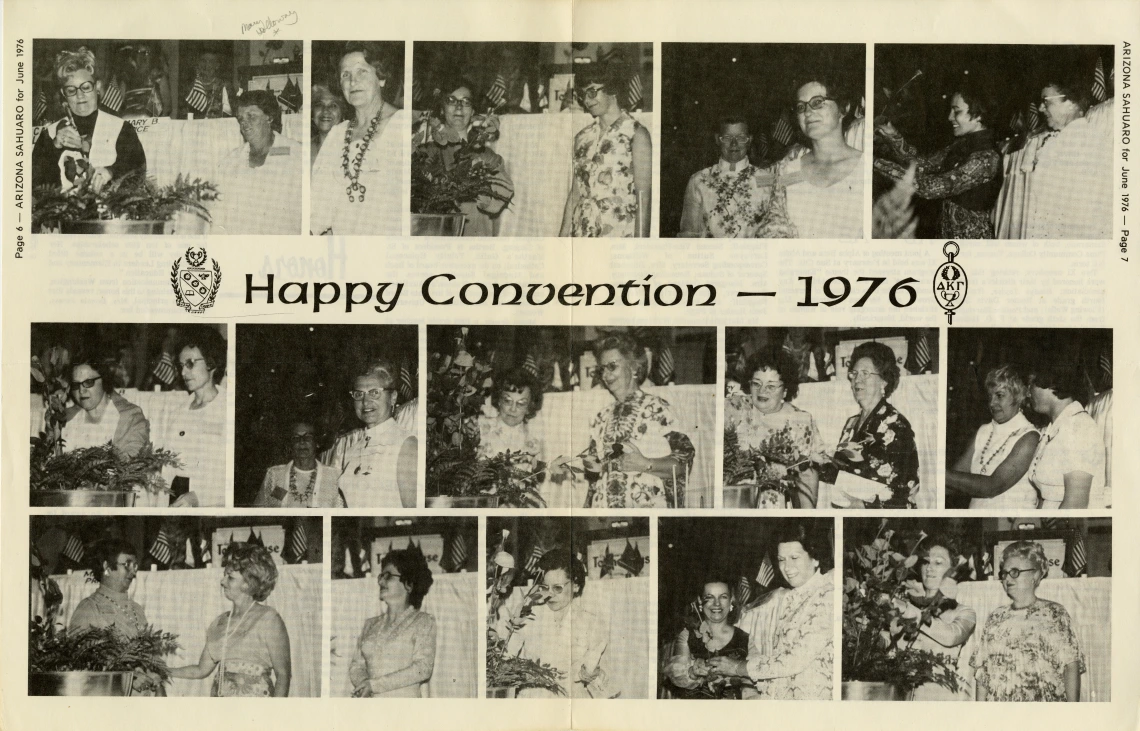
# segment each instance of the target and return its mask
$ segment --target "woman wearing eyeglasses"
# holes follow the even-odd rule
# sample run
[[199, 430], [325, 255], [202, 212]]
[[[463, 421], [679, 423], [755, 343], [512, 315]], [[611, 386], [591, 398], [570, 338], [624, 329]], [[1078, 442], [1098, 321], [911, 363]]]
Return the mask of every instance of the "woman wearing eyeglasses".
[[796, 84], [793, 112], [800, 131], [807, 139], [810, 150], [805, 154], [778, 163], [777, 170], [787, 192], [787, 210], [800, 238], [861, 239], [864, 201], [864, 175], [861, 151], [849, 145], [844, 138], [845, 127], [854, 119], [854, 96], [847, 93], [845, 84], [829, 74], [818, 73], [805, 77]]
[[304, 420], [295, 420], [290, 427], [289, 440], [292, 459], [287, 463], [270, 467], [266, 472], [261, 488], [253, 504], [255, 507], [314, 508], [332, 508], [345, 507], [339, 491], [336, 473], [316, 459], [316, 432], [311, 422]]
[[76, 51], [63, 51], [55, 57], [56, 78], [65, 106], [66, 116], [47, 125], [37, 140], [33, 152], [33, 186], [48, 185], [66, 191], [87, 185], [98, 191], [110, 182], [131, 173], [146, 173], [145, 153], [133, 126], [107, 111], [99, 109], [99, 99], [103, 86], [96, 74], [96, 58], [85, 46]]
[[[817, 425], [811, 414], [791, 404], [798, 394], [799, 380], [799, 366], [785, 352], [762, 349], [750, 358], [744, 370], [749, 376], [743, 386], [744, 394], [727, 398], [725, 404], [725, 429], [735, 431], [740, 451], [755, 450], [754, 454], [763, 455], [763, 466], [745, 480], [759, 486], [753, 502], [756, 508], [783, 508], [787, 507], [812, 508], [816, 506], [819, 478], [817, 465], [829, 463]], [[796, 488], [791, 496], [769, 485], [786, 482], [789, 475]]]
[[72, 362], [71, 381], [71, 393], [74, 405], [67, 409], [62, 434], [65, 452], [83, 448], [101, 446], [110, 442], [122, 457], [133, 458], [150, 442], [150, 425], [141, 408], [114, 392], [110, 364], [80, 355]]
[[396, 418], [398, 371], [393, 363], [380, 358], [354, 379], [350, 395], [355, 415], [363, 425], [337, 438], [331, 449], [322, 454], [321, 461], [332, 468], [339, 476], [339, 485], [348, 508], [369, 507], [416, 507], [417, 439], [400, 426]]
[[970, 662], [975, 674], [975, 695], [977, 701], [1061, 701], [1076, 702], [1080, 700], [1081, 675], [1085, 670], [1084, 658], [1070, 615], [1061, 604], [1036, 597], [1036, 592], [1048, 572], [1048, 561], [1042, 545], [1032, 541], [1017, 541], [1004, 548], [999, 576], [1003, 589], [1012, 601], [1011, 605], [994, 609], [987, 618]]
[[181, 334], [177, 361], [183, 385], [191, 396], [184, 407], [170, 409], [157, 417], [155, 446], [167, 449], [179, 456], [183, 467], [164, 469], [163, 475], [173, 488], [174, 506], [224, 507], [226, 474], [226, 406], [225, 389], [220, 385], [226, 369], [227, 347], [225, 339], [213, 327], [199, 326], [188, 329]]
[[[514, 189], [503, 159], [488, 145], [499, 138], [499, 118], [491, 113], [476, 115], [474, 105], [477, 98], [473, 83], [455, 76], [440, 83], [441, 94], [440, 107], [437, 113], [424, 119], [414, 137], [417, 147], [412, 166], [422, 166], [426, 171], [440, 167], [450, 172], [459, 166], [487, 169], [487, 178], [478, 195], [468, 195], [469, 200], [456, 200], [459, 210], [466, 218], [463, 236], [497, 236], [499, 227], [499, 216], [513, 198]], [[433, 211], [413, 211], [427, 213]]]
[[651, 138], [648, 130], [623, 109], [619, 100], [624, 94], [629, 81], [627, 70], [617, 65], [590, 65], [583, 70], [575, 70], [575, 90], [582, 105], [594, 118], [594, 122], [576, 134], [573, 149], [573, 176], [559, 235], [579, 237], [648, 237], [650, 233], [652, 170]]
[[901, 374], [894, 353], [889, 346], [878, 342], [867, 342], [859, 345], [852, 352], [848, 374], [853, 396], [860, 409], [860, 414], [848, 418], [832, 461], [838, 470], [835, 484], [837, 491], [832, 500], [838, 504], [851, 500], [845, 507], [892, 508], [914, 508], [919, 485], [919, 462], [914, 432], [908, 420], [886, 400], [898, 386]]
[[311, 184], [312, 193], [311, 232], [318, 235], [399, 235], [402, 227], [403, 145], [407, 132], [407, 113], [388, 101], [394, 90], [387, 85], [393, 75], [382, 45], [374, 42], [348, 42], [345, 47], [339, 65], [341, 89], [351, 108], [349, 118], [330, 129], [313, 165]]
[[416, 698], [426, 695], [426, 685], [434, 671], [437, 634], [435, 619], [431, 614], [421, 611], [422, 602], [434, 581], [423, 553], [414, 549], [393, 550], [383, 557], [378, 578], [379, 598], [384, 607], [380, 615], [366, 620], [348, 671], [354, 697]]

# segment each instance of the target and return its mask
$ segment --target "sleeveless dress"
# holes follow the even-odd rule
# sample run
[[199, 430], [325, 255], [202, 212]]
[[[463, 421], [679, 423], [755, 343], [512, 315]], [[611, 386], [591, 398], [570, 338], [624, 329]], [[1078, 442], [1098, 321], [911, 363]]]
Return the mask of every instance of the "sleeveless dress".
[[[979, 428], [976, 434], [970, 470], [972, 474], [989, 475], [1006, 459], [1020, 439], [1027, 434], [1037, 431], [1022, 413], [1018, 412], [1013, 418], [1002, 424], [991, 422]], [[969, 505], [969, 509], [1037, 509], [1037, 493], [1029, 479], [1029, 470], [1017, 483], [1000, 495], [990, 498], [972, 498]]]
[[[801, 239], [861, 239], [863, 235], [864, 185], [864, 167], [859, 161], [846, 177], [826, 187], [817, 186], [806, 180], [795, 182], [786, 180], [787, 211]], [[802, 171], [802, 157], [779, 163], [778, 171], [781, 176], [790, 176]]]
[[224, 613], [217, 618], [207, 631], [206, 647], [210, 657], [219, 663], [211, 689], [211, 697], [272, 697], [274, 693], [274, 677], [272, 660], [264, 633], [268, 630], [268, 618], [278, 614], [273, 608], [256, 603], [236, 622], [231, 622], [227, 636], [227, 621], [231, 612]]
[[599, 119], [577, 133], [574, 140], [573, 169], [577, 201], [572, 214], [572, 237], [634, 237], [637, 218], [637, 199], [633, 175], [633, 138], [640, 124], [625, 111], [605, 129]]
[[329, 466], [339, 477], [340, 489], [349, 508], [368, 507], [403, 507], [397, 480], [399, 455], [405, 442], [413, 437], [399, 426], [396, 419], [391, 418], [378, 425], [368, 428], [359, 428], [338, 438], [331, 449], [322, 455], [320, 461]]

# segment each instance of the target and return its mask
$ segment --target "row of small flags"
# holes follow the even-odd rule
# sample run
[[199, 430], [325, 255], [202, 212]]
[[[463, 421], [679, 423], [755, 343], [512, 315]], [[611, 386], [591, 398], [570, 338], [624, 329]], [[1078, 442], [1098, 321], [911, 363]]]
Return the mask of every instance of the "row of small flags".
[[[1040, 102], [1037, 98], [1028, 103], [1026, 110], [1016, 113], [1011, 122], [1011, 127], [1015, 129], [1024, 129], [1027, 134], [1031, 134], [1037, 131], [1044, 123], [1039, 113]], [[1098, 58], [1095, 65], [1091, 90], [1091, 95], [1096, 103], [1104, 102], [1108, 97], [1108, 90], [1109, 86], [1106, 82], [1103, 60]], [[1108, 77], [1110, 83], [1114, 78], [1114, 70], [1110, 69]]]

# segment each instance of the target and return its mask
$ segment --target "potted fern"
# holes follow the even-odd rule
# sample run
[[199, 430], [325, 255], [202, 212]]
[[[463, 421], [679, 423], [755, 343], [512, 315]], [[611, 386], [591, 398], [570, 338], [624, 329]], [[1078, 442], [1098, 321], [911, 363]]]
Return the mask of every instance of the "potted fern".
[[180, 214], [186, 213], [208, 224], [212, 218], [204, 203], [218, 199], [216, 184], [179, 175], [170, 185], [159, 186], [142, 171], [131, 173], [110, 182], [97, 191], [87, 178], [66, 192], [49, 185], [37, 186], [34, 192], [32, 211], [33, 233], [98, 234], [152, 234], [175, 233], [174, 228], [187, 228], [184, 224], [175, 225]]

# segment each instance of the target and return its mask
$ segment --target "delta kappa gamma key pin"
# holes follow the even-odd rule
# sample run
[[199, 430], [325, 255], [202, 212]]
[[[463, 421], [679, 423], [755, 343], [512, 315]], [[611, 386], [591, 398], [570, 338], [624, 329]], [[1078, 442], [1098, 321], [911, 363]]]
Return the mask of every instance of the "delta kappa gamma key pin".
[[952, 324], [954, 313], [963, 303], [967, 294], [967, 276], [961, 265], [955, 261], [960, 249], [956, 242], [948, 241], [942, 249], [948, 260], [939, 266], [935, 273], [933, 284], [933, 291], [936, 300], [948, 318], [948, 324]]

